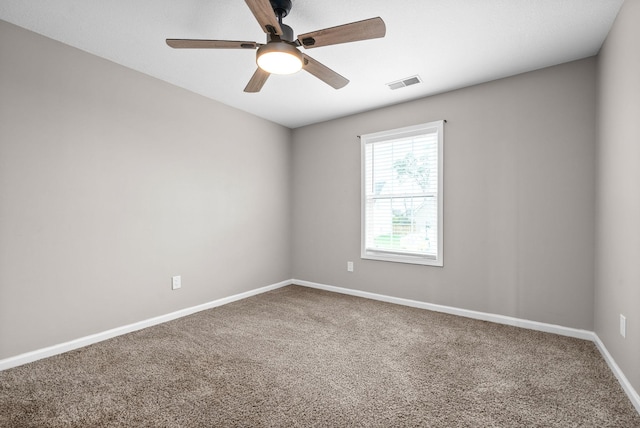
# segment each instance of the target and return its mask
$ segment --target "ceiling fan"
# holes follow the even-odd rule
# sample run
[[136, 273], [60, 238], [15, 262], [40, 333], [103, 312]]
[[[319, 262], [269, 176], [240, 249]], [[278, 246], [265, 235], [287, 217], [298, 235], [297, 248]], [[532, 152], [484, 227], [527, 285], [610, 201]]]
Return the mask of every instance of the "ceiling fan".
[[243, 41], [188, 39], [166, 39], [166, 43], [173, 48], [218, 49], [257, 49], [256, 60], [258, 68], [243, 91], [252, 93], [259, 92], [271, 74], [291, 74], [303, 69], [334, 88], [339, 89], [348, 84], [349, 80], [300, 51], [297, 47], [301, 46], [306, 49], [384, 37], [386, 32], [384, 21], [379, 17], [364, 20], [299, 35], [295, 39], [292, 28], [282, 23], [282, 19], [288, 15], [292, 6], [291, 0], [244, 0], [266, 34], [267, 44]]

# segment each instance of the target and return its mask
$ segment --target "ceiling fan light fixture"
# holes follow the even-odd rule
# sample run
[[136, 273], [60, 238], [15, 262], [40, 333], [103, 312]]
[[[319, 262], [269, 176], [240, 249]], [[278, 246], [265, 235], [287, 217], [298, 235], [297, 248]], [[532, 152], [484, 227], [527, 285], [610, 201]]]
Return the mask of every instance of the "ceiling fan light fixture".
[[257, 52], [257, 65], [263, 70], [272, 74], [292, 74], [301, 70], [303, 63], [303, 58], [302, 54], [294, 45], [281, 41], [267, 43], [267, 44], [260, 47]]

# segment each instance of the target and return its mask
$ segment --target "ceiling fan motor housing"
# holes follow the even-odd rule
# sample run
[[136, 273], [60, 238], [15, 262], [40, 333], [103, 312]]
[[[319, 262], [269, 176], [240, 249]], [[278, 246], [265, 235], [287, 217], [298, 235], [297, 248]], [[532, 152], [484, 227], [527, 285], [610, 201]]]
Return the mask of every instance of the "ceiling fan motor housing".
[[290, 26], [283, 24], [280, 25], [282, 32], [280, 36], [269, 34], [267, 34], [267, 42], [278, 41], [285, 41], [293, 44], [295, 39], [293, 30]]

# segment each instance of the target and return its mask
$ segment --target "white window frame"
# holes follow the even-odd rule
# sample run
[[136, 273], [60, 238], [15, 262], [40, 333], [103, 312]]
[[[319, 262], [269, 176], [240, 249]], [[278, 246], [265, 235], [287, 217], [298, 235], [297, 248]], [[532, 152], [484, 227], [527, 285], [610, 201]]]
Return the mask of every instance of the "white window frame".
[[[423, 265], [443, 267], [443, 238], [444, 224], [443, 219], [444, 179], [444, 120], [440, 120], [422, 124], [362, 135], [361, 139], [361, 258], [365, 259]], [[412, 136], [433, 133], [437, 132], [437, 157], [437, 228], [437, 253], [435, 257], [407, 252], [385, 251], [366, 247], [367, 204], [366, 179], [366, 145]]]

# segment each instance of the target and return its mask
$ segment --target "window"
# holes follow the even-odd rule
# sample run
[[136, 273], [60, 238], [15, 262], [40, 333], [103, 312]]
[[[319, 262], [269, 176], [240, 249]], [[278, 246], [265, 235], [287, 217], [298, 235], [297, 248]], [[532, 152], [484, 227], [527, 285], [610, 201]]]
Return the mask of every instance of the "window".
[[443, 266], [443, 120], [361, 136], [362, 164], [362, 231], [361, 258], [436, 266]]

